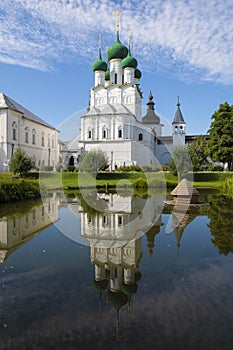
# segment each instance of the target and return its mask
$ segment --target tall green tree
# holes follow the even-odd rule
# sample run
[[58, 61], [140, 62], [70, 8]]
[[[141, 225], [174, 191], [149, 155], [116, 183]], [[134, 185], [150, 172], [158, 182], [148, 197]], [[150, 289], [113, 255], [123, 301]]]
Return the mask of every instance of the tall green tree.
[[233, 252], [233, 244], [232, 225], [232, 221], [233, 203], [232, 199], [230, 199], [223, 195], [218, 196], [216, 195], [212, 195], [209, 200], [208, 216], [210, 220], [208, 226], [213, 237], [211, 241], [212, 241], [214, 245], [218, 248], [220, 253], [226, 255]]
[[193, 170], [191, 159], [188, 150], [189, 149], [185, 146], [177, 146], [173, 148], [172, 153], [172, 157], [169, 162], [169, 166], [170, 170], [172, 170], [174, 174], [178, 174], [179, 179], [181, 179], [186, 176], [187, 173]]
[[88, 172], [91, 174], [96, 175], [99, 170], [105, 170], [108, 165], [108, 159], [105, 153], [101, 150], [93, 150], [86, 153], [81, 162], [80, 169], [82, 171]]
[[223, 162], [224, 163], [228, 162], [228, 169], [233, 171], [233, 105], [229, 105], [226, 101], [224, 104], [220, 104], [219, 108], [211, 117], [213, 121], [211, 123], [210, 128], [208, 131], [210, 138], [208, 142], [208, 151], [210, 156], [213, 161]]
[[21, 148], [17, 148], [11, 158], [10, 163], [10, 172], [11, 170], [14, 174], [18, 173], [21, 175], [19, 176], [24, 176], [30, 171], [33, 166], [32, 160], [31, 157], [27, 156], [26, 152]]
[[188, 145], [188, 151], [191, 159], [193, 170], [194, 171], [200, 171], [205, 169], [207, 165], [207, 156], [208, 154], [206, 152], [207, 142], [205, 137], [203, 136], [197, 136], [192, 143]]

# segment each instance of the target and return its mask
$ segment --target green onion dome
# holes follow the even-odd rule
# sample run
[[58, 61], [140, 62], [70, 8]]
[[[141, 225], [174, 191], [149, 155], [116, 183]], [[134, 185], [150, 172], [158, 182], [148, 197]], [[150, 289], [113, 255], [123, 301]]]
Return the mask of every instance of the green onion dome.
[[142, 75], [141, 71], [140, 70], [136, 68], [135, 71], [134, 76], [136, 79], [140, 79]]
[[113, 59], [122, 59], [126, 57], [128, 53], [128, 51], [127, 47], [122, 44], [119, 39], [119, 34], [117, 31], [117, 39], [115, 43], [107, 49], [106, 56], [108, 60], [109, 61]]
[[99, 49], [99, 57], [92, 65], [92, 69], [94, 72], [97, 71], [102, 71], [106, 72], [107, 68], [107, 63], [103, 61], [101, 56], [101, 52]]
[[137, 60], [133, 57], [131, 56], [130, 47], [129, 47], [128, 51], [128, 55], [122, 60], [121, 65], [123, 69], [127, 67], [136, 68], [137, 66]]
[[110, 81], [110, 72], [108, 68], [105, 74], [105, 79], [106, 81]]

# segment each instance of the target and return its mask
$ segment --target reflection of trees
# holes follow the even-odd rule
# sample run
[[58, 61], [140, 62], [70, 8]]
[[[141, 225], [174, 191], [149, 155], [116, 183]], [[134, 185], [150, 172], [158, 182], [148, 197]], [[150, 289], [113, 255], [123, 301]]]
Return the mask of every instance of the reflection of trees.
[[210, 222], [208, 226], [210, 229], [211, 234], [214, 238], [212, 240], [213, 244], [218, 247], [220, 253], [226, 255], [231, 252], [233, 252], [233, 245], [232, 224], [233, 200], [232, 200], [222, 195], [220, 196], [212, 196], [210, 199], [210, 204], [208, 216], [209, 216]]

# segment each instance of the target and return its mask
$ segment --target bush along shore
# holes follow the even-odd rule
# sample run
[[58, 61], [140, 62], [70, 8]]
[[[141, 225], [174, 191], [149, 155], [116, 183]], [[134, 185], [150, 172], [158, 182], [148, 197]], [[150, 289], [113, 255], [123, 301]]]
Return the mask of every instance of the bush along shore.
[[[60, 173], [56, 172], [30, 172], [27, 177], [14, 176], [12, 173], [0, 173], [0, 202], [31, 200], [35, 200], [41, 197], [41, 189], [46, 192], [57, 190], [79, 190], [80, 188], [96, 188], [105, 190], [119, 188], [133, 187], [135, 192], [141, 189], [147, 190], [149, 188], [165, 188], [170, 189], [175, 187], [178, 183], [178, 178], [168, 171], [150, 171], [150, 168], [143, 172], [135, 171], [126, 171], [122, 172], [110, 172], [106, 171], [100, 172], [92, 178], [85, 173], [73, 172], [64, 172]], [[194, 186], [200, 188], [219, 188], [225, 193], [232, 196], [233, 188], [233, 172], [220, 173], [212, 172], [198, 172], [189, 180], [194, 180]]]
[[38, 180], [34, 180], [18, 178], [17, 180], [12, 179], [11, 181], [5, 182], [1, 182], [0, 185], [0, 202], [5, 203], [5, 202], [18, 201], [31, 200], [35, 200], [41, 197], [40, 192], [39, 182]]

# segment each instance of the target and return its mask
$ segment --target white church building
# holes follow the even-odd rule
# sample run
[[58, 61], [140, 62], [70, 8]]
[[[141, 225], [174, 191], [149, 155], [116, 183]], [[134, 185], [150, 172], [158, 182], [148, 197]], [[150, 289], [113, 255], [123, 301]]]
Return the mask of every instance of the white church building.
[[16, 149], [20, 147], [31, 157], [35, 167], [41, 168], [39, 167], [51, 166], [54, 170], [59, 161], [58, 131], [51, 125], [37, 116], [21, 105], [3, 93], [0, 93], [0, 171], [9, 171], [9, 162]]
[[142, 100], [142, 92], [140, 86], [141, 71], [137, 68], [138, 64], [137, 60], [131, 55], [130, 42], [127, 47], [122, 44], [119, 38], [119, 31], [117, 27], [117, 35], [115, 43], [109, 47], [106, 53], [108, 64], [102, 59], [100, 48], [99, 51], [99, 56], [92, 66], [94, 74], [94, 85], [90, 90], [90, 99], [86, 115], [81, 116], [81, 132], [63, 148], [63, 166], [69, 165], [79, 165], [80, 155], [91, 150], [101, 150], [105, 152], [109, 160], [109, 163], [112, 170], [122, 165], [129, 165], [133, 164], [142, 165], [149, 164], [153, 165], [166, 164], [171, 156], [172, 146], [185, 145], [186, 141], [186, 125], [180, 109], [180, 104], [178, 99], [177, 109], [172, 124], [172, 133], [169, 135], [163, 135], [163, 125], [160, 118], [155, 111], [152, 93], [150, 93], [145, 115], [143, 115]]

